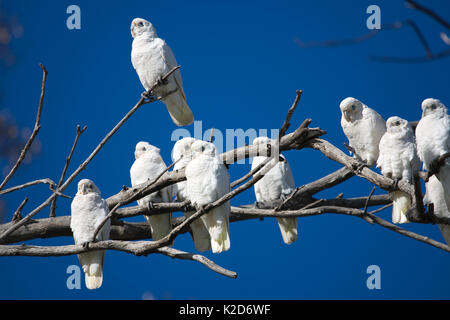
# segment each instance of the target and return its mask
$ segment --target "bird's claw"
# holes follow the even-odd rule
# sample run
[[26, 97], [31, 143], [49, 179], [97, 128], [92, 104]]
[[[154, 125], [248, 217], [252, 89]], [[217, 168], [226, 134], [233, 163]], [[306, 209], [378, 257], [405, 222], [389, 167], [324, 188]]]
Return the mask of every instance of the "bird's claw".
[[149, 201], [147, 204], [147, 207], [149, 211], [155, 210], [154, 209], [154, 207], [153, 202]]
[[353, 167], [355, 171], [359, 174], [361, 174], [362, 170], [366, 167], [368, 167], [368, 165], [364, 163], [357, 163], [359, 164], [355, 164]]
[[393, 187], [396, 189], [398, 189], [398, 186], [401, 179], [397, 178], [393, 179], [394, 183], [393, 182]]
[[163, 78], [163, 76], [160, 76], [157, 80], [157, 85], [159, 86], [166, 85], [168, 84], [168, 80]]
[[85, 250], [89, 250], [89, 246], [91, 242], [94, 242], [92, 241], [87, 241], [82, 244], [82, 245]]
[[429, 176], [431, 176], [439, 172], [440, 168], [439, 157], [437, 158], [432, 160], [432, 161], [429, 166]]
[[157, 100], [157, 98], [150, 93], [151, 92], [146, 91], [141, 94], [141, 95], [146, 101], [147, 102], [151, 102]]

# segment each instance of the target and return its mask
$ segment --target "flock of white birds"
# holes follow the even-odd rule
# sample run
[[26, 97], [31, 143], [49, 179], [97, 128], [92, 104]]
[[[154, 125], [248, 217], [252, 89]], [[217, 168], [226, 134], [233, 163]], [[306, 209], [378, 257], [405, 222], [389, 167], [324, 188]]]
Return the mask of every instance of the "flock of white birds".
[[[355, 98], [345, 98], [340, 105], [342, 114], [341, 125], [355, 154], [365, 165], [370, 166], [376, 163], [383, 175], [397, 180], [405, 179], [410, 183], [419, 169], [419, 158], [427, 169], [437, 157], [450, 151], [450, 130], [446, 107], [438, 99], [425, 99], [422, 104], [422, 117], [414, 133], [407, 121], [398, 117], [390, 117], [386, 123], [379, 114]], [[188, 200], [197, 210], [230, 192], [230, 178], [226, 167], [217, 156], [214, 144], [188, 137], [175, 142], [172, 152], [172, 159], [175, 163], [174, 170], [185, 169], [186, 180], [146, 196], [138, 201], [139, 205], [151, 208], [153, 203], [178, 201], [182, 202]], [[194, 119], [192, 112], [187, 104], [179, 69], [164, 82], [161, 78], [177, 65], [173, 52], [163, 39], [158, 38], [153, 25], [145, 19], [135, 18], [130, 26], [133, 39], [131, 61], [146, 91], [158, 81], [159, 85], [152, 92], [165, 104], [174, 123], [179, 126], [191, 124]], [[76, 244], [85, 244], [90, 241], [96, 229], [109, 213], [108, 207], [97, 186], [89, 178], [78, 182], [78, 190], [71, 204], [71, 227]], [[230, 249], [229, 221], [230, 205], [228, 201], [201, 216], [190, 225], [194, 244], [197, 250], [202, 252], [211, 250], [214, 254]], [[284, 156], [280, 155], [281, 160], [260, 180], [253, 186], [257, 202], [268, 202], [286, 198], [295, 188], [293, 174]], [[160, 154], [160, 149], [142, 141], [136, 144], [134, 162], [130, 170], [131, 185], [135, 186], [156, 178], [167, 168]], [[425, 203], [433, 203], [436, 217], [450, 217], [450, 161], [426, 183]], [[77, 255], [85, 275], [86, 288], [97, 289], [102, 285], [105, 251], [93, 251]], [[171, 232], [171, 213], [145, 216], [150, 226], [152, 240], [159, 240]], [[393, 202], [392, 220], [395, 224], [408, 222], [405, 214], [412, 204], [409, 194], [395, 190], [391, 195]], [[290, 244], [297, 240], [297, 218], [277, 218], [283, 242]], [[110, 225], [108, 220], [96, 237], [96, 241], [109, 239]], [[267, 137], [257, 137], [252, 144], [275, 143]], [[450, 230], [448, 226], [440, 226], [446, 241], [450, 242]], [[258, 156], [253, 159], [252, 169], [264, 162], [266, 158]], [[184, 212], [187, 218], [194, 212]]]

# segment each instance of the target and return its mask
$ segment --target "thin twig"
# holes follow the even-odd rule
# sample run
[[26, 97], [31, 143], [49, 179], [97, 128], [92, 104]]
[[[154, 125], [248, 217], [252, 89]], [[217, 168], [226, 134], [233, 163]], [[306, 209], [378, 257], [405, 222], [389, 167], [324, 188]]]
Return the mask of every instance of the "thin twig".
[[[87, 129], [87, 126], [84, 126], [82, 130], [80, 126], [81, 125], [77, 125], [76, 132], [76, 136], [74, 141], [70, 152], [69, 155], [66, 159], [66, 161], [57, 186], [58, 189], [62, 184], [64, 180], [65, 176], [71, 160], [75, 149], [77, 145], [79, 138], [83, 132]], [[50, 212], [50, 217], [55, 217], [55, 213], [56, 207], [57, 198], [56, 196], [52, 202]]]
[[29, 200], [27, 196], [22, 202], [14, 213], [12, 218], [12, 222], [16, 222], [23, 218], [21, 216], [21, 211], [28, 201]]
[[290, 125], [290, 120], [299, 102], [303, 91], [301, 90], [296, 90], [296, 95], [295, 99], [286, 116], [285, 120], [280, 129], [279, 134], [279, 139], [284, 136], [286, 132]]
[[426, 14], [442, 25], [448, 29], [450, 29], [450, 23], [449, 23], [442, 18], [432, 10], [421, 5], [415, 1], [411, 0], [406, 0], [405, 3], [407, 7], [418, 10]]
[[25, 157], [40, 129], [40, 124], [41, 114], [43, 106], [43, 102], [45, 93], [46, 81], [48, 72], [47, 71], [43, 64], [40, 64], [43, 74], [41, 92], [38, 108], [35, 124], [33, 131], [30, 137], [21, 152], [18, 159], [15, 164], [11, 170], [0, 185], [0, 190], [3, 189], [6, 184], [12, 177], [15, 173]]
[[47, 184], [52, 191], [53, 189], [53, 187], [56, 186], [55, 182], [48, 178], [43, 178], [45, 179], [41, 179], [25, 183], [24, 184], [13, 187], [3, 190], [0, 191], [0, 195], [6, 194], [17, 190], [25, 188], [31, 186], [39, 184]]
[[199, 254], [195, 254], [182, 251], [169, 247], [161, 247], [163, 248], [156, 249], [154, 253], [158, 253], [174, 258], [186, 260], [196, 261], [202, 264], [211, 270], [222, 275], [229, 277], [234, 279], [237, 278], [237, 273], [233, 271], [228, 270], [218, 265], [209, 259], [204, 256]]

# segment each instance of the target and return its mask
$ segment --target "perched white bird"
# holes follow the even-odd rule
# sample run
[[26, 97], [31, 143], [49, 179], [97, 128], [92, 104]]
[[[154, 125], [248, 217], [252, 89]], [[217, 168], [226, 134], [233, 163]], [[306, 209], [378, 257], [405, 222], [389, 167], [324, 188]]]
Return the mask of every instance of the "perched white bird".
[[[417, 149], [419, 157], [423, 162], [425, 169], [435, 171], [434, 162], [438, 157], [446, 153], [450, 152], [450, 124], [446, 106], [440, 100], [429, 98], [422, 101], [422, 117], [416, 128], [416, 133]], [[448, 157], [445, 163], [435, 175], [442, 184], [444, 191], [444, 198], [447, 206], [450, 210], [450, 160]]]
[[[254, 187], [256, 199], [259, 202], [270, 202], [284, 198], [294, 191], [295, 185], [293, 175], [290, 167], [284, 156], [280, 154], [280, 158], [284, 161], [279, 161], [270, 171], [266, 173], [262, 179], [255, 183]], [[297, 218], [276, 218], [280, 229], [283, 240], [286, 244], [290, 244], [297, 240]], [[253, 140], [253, 144], [274, 144], [275, 142], [267, 137], [258, 137]], [[255, 168], [267, 159], [267, 157], [261, 156], [253, 157], [252, 165], [252, 169]], [[270, 161], [277, 161], [274, 159]]]
[[[187, 165], [185, 170], [186, 178], [186, 185], [187, 197], [194, 206], [198, 208], [202, 207], [220, 198], [231, 191], [229, 174], [225, 166], [216, 155], [216, 149], [214, 144], [199, 140], [193, 143], [191, 147], [193, 154], [193, 158]], [[230, 249], [229, 226], [230, 203], [228, 201], [206, 213], [201, 218], [210, 233], [212, 253], [218, 253]]]
[[[96, 229], [108, 214], [109, 210], [105, 200], [101, 196], [100, 191], [94, 183], [88, 179], [84, 179], [78, 182], [78, 190], [71, 204], [71, 220], [70, 225], [73, 235], [76, 244], [85, 244], [91, 241], [94, 233]], [[78, 255], [79, 260], [85, 275], [85, 284], [88, 289], [97, 289], [102, 285], [103, 275], [103, 269], [105, 254], [103, 249], [98, 251], [86, 252]], [[109, 219], [98, 233], [95, 239], [97, 241], [108, 240], [110, 232], [110, 222]]]
[[[428, 204], [433, 203], [434, 215], [439, 218], [450, 218], [450, 213], [445, 203], [445, 197], [444, 190], [442, 185], [435, 175], [434, 175], [429, 178], [427, 183], [425, 184], [426, 188], [426, 193], [424, 199], [424, 204]], [[447, 244], [450, 245], [450, 226], [443, 224], [437, 224]]]
[[[171, 49], [166, 42], [157, 36], [156, 31], [152, 24], [147, 20], [140, 18], [135, 18], [131, 24], [131, 34], [134, 39], [132, 45], [131, 60], [134, 67], [144, 88], [147, 90], [152, 86], [174, 67], [178, 65]], [[182, 82], [180, 71], [178, 70], [167, 79], [167, 83], [162, 84], [155, 88], [154, 92], [165, 104], [174, 123], [179, 126], [189, 125], [193, 122], [194, 118], [191, 110], [187, 104]]]
[[[185, 168], [192, 159], [193, 158], [191, 146], [197, 140], [188, 136], [177, 141], [174, 146], [172, 152], [172, 158], [173, 162], [179, 160], [174, 166], [174, 170], [179, 170]], [[190, 226], [194, 243], [197, 250], [203, 252], [211, 249], [210, 237], [208, 230], [201, 219], [197, 219], [190, 224]], [[176, 194], [178, 202], [182, 202], [188, 199], [186, 184], [185, 180], [174, 185], [174, 194]], [[194, 212], [189, 211], [184, 213], [186, 218], [190, 217]]]
[[371, 166], [377, 161], [379, 153], [379, 142], [386, 130], [386, 124], [382, 117], [374, 110], [368, 107], [357, 99], [350, 97], [343, 99], [339, 106], [342, 113], [341, 121], [341, 125], [344, 132], [349, 141], [349, 145], [354, 149], [357, 157], [358, 157], [369, 166]]
[[[145, 142], [142, 141], [137, 144], [135, 150], [135, 160], [130, 170], [131, 184], [134, 186], [141, 184], [154, 179], [164, 171], [167, 167], [160, 154], [160, 149]], [[169, 234], [172, 229], [171, 222], [171, 213], [165, 213], [156, 215], [148, 216], [146, 218], [150, 226], [153, 241], [154, 240], [158, 240]], [[164, 202], [166, 203], [172, 201], [172, 188], [169, 186], [146, 196], [138, 201], [138, 204], [142, 206], [150, 206], [154, 203]]]
[[[403, 179], [409, 183], [413, 183], [413, 178], [420, 168], [420, 164], [416, 149], [414, 133], [407, 120], [395, 116], [389, 118], [386, 123], [387, 130], [381, 139], [379, 145], [379, 157], [377, 161], [377, 167], [381, 168], [381, 173], [385, 176], [395, 180]], [[407, 193], [400, 191], [394, 191], [389, 193], [393, 202], [392, 219], [393, 223], [406, 223], [408, 220], [405, 214], [411, 207], [412, 201], [411, 197]]]

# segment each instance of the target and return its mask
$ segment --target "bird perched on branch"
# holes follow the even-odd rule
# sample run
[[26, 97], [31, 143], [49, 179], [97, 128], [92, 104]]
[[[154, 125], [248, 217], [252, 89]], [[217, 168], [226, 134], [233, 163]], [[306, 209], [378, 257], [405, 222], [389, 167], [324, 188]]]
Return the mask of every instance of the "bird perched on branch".
[[[395, 116], [389, 118], [386, 123], [387, 130], [381, 139], [379, 145], [379, 156], [377, 162], [377, 167], [381, 168], [381, 173], [385, 176], [398, 181], [402, 179], [410, 183], [413, 183], [413, 178], [420, 168], [420, 164], [416, 149], [414, 133], [407, 120]], [[412, 201], [411, 196], [402, 191], [391, 191], [390, 196], [393, 201], [392, 218], [393, 223], [406, 223], [408, 220], [405, 214], [411, 207]]]
[[[447, 207], [445, 200], [445, 193], [442, 185], [435, 175], [434, 175], [429, 178], [425, 185], [426, 189], [426, 193], [424, 197], [424, 204], [433, 204], [433, 213], [436, 217], [441, 218], [450, 218], [450, 213]], [[447, 244], [450, 245], [450, 225], [442, 224], [437, 224]]]
[[[267, 172], [264, 177], [254, 184], [254, 189], [257, 202], [269, 202], [285, 198], [295, 190], [295, 183], [291, 169], [285, 157], [281, 153], [279, 159], [274, 159], [270, 161], [278, 161], [276, 165]], [[290, 244], [297, 240], [298, 233], [297, 226], [297, 218], [276, 218], [280, 229], [283, 240], [286, 244]], [[253, 145], [260, 144], [274, 144], [275, 142], [267, 137], [258, 137], [253, 140]], [[252, 169], [257, 167], [268, 158], [261, 155], [253, 158], [252, 165]]]
[[188, 125], [192, 123], [194, 119], [192, 112], [187, 103], [183, 87], [180, 71], [176, 70], [166, 81], [162, 81], [162, 77], [166, 74], [173, 68], [177, 66], [176, 60], [171, 48], [167, 45], [165, 41], [158, 37], [155, 29], [149, 21], [141, 18], [135, 18], [131, 24], [131, 34], [134, 39], [132, 45], [131, 60], [134, 67], [144, 88], [148, 91], [158, 80], [159, 84], [152, 93], [161, 99], [166, 106], [173, 121], [176, 125], [181, 126]]
[[437, 162], [439, 157], [450, 152], [450, 124], [446, 106], [440, 100], [429, 98], [422, 101], [422, 116], [416, 128], [416, 137], [418, 154], [424, 165], [424, 169], [428, 170], [435, 174], [437, 179], [441, 182], [444, 190], [444, 198], [448, 209], [450, 209], [450, 161], [449, 157], [441, 167]]
[[[193, 143], [191, 147], [193, 154], [193, 158], [187, 165], [185, 170], [187, 197], [193, 205], [199, 209], [212, 202], [220, 198], [231, 191], [229, 174], [225, 166], [217, 156], [214, 144], [204, 141], [198, 140]], [[200, 217], [210, 233], [212, 253], [219, 253], [223, 251], [227, 251], [230, 247], [229, 226], [230, 203], [227, 201], [221, 205], [212, 209]]]
[[[177, 141], [174, 146], [172, 152], [172, 159], [174, 163], [175, 161], [174, 170], [180, 170], [186, 167], [193, 157], [191, 146], [197, 140], [191, 137], [186, 137]], [[211, 249], [210, 238], [208, 230], [202, 220], [203, 219], [197, 219], [190, 224], [190, 226], [194, 243], [197, 250], [203, 252]], [[182, 181], [174, 185], [174, 194], [176, 194], [178, 202], [182, 202], [188, 199], [186, 181]], [[186, 218], [190, 217], [194, 212], [190, 211], [184, 213]]]
[[[81, 244], [85, 245], [90, 242], [96, 229], [108, 214], [109, 210], [107, 203], [101, 196], [100, 191], [94, 183], [88, 179], [84, 179], [78, 182], [78, 190], [71, 204], [71, 220], [70, 225], [73, 235], [76, 244]], [[85, 284], [88, 289], [97, 289], [102, 285], [103, 275], [103, 269], [105, 254], [105, 250], [99, 250], [78, 254], [79, 261], [85, 274]], [[108, 240], [110, 232], [110, 222], [108, 219], [100, 231], [96, 236], [95, 240], [98, 241]]]
[[357, 157], [361, 159], [366, 165], [371, 166], [377, 161], [379, 153], [379, 143], [381, 138], [386, 131], [386, 124], [382, 117], [374, 110], [368, 107], [360, 101], [351, 97], [343, 99], [339, 106], [342, 113], [341, 121], [341, 125], [344, 132], [349, 141], [349, 145], [354, 151]]
[[[130, 170], [131, 184], [135, 186], [157, 178], [167, 167], [160, 154], [160, 149], [146, 142], [141, 141], [137, 143], [135, 150], [135, 160]], [[154, 240], [158, 240], [166, 236], [172, 230], [171, 219], [171, 213], [166, 213], [150, 216], [145, 216], [150, 226], [153, 241]], [[142, 206], [152, 207], [152, 203], [158, 203], [162, 202], [167, 203], [172, 201], [172, 187], [168, 186], [158, 191], [148, 195], [138, 201], [138, 204]]]

